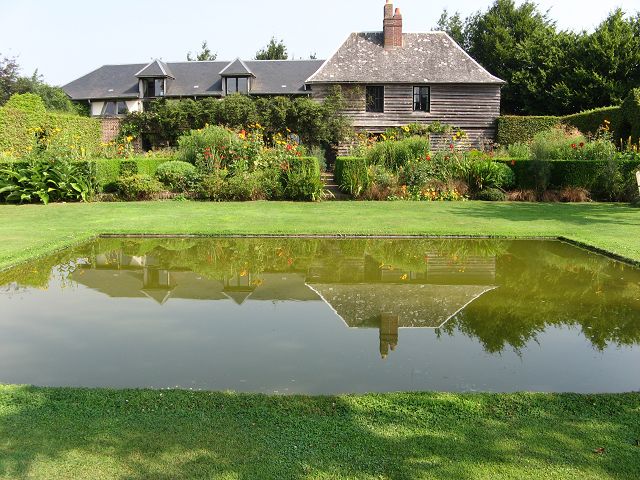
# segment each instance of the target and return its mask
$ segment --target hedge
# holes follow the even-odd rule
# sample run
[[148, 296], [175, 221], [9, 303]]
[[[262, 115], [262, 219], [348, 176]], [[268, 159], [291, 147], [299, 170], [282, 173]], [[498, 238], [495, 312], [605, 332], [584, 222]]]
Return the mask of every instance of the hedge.
[[34, 94], [13, 95], [0, 110], [0, 153], [7, 152], [10, 156], [19, 157], [26, 156], [35, 143], [35, 129], [40, 129], [48, 135], [51, 143], [49, 148], [68, 148], [72, 146], [78, 152], [82, 152], [88, 157], [99, 154], [101, 146], [101, 125], [98, 119], [70, 114], [47, 112], [41, 98]]
[[369, 186], [369, 179], [366, 159], [362, 157], [345, 157], [336, 157], [334, 171], [335, 179], [341, 190], [353, 195], [357, 196]]
[[621, 136], [624, 142], [630, 138], [631, 142], [636, 143], [640, 142], [640, 88], [636, 88], [631, 91], [624, 101], [621, 108], [622, 116]]
[[635, 183], [635, 172], [640, 169], [640, 159], [629, 160], [625, 159], [611, 162], [605, 161], [560, 160], [540, 162], [533, 160], [519, 160], [515, 161], [497, 160], [501, 163], [506, 163], [515, 173], [515, 189], [536, 189], [540, 187], [539, 183], [542, 175], [547, 187], [551, 188], [578, 187], [588, 190], [595, 199], [606, 200], [620, 199], [620, 195], [625, 196], [627, 190], [631, 193], [636, 190]]
[[598, 132], [599, 127], [603, 125], [606, 119], [610, 122], [610, 132], [614, 138], [619, 138], [618, 135], [621, 130], [622, 120], [622, 114], [621, 107], [617, 106], [611, 106], [585, 111], [575, 114], [566, 116], [561, 119], [562, 123], [576, 128], [585, 134], [594, 134]]
[[316, 176], [320, 176], [320, 164], [318, 158], [310, 156], [300, 157], [290, 161], [291, 169], [306, 169], [310, 173]]
[[506, 115], [498, 118], [497, 123], [497, 132], [496, 141], [501, 145], [510, 145], [519, 142], [530, 142], [536, 134], [542, 131], [548, 130], [560, 124], [560, 118], [553, 116], [520, 116]]

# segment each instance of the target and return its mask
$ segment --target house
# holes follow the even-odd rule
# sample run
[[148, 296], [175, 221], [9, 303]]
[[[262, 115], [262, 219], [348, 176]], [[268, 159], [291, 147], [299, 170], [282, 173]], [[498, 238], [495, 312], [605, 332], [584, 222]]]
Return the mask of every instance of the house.
[[307, 96], [322, 101], [336, 85], [340, 87], [347, 102], [345, 114], [352, 122], [356, 130], [379, 133], [389, 128], [408, 124], [441, 122], [462, 128], [473, 142], [494, 138], [496, 121], [500, 110], [500, 90], [504, 82], [484, 69], [444, 32], [408, 33], [403, 32], [403, 19], [399, 9], [394, 9], [391, 0], [386, 0], [382, 31], [352, 33], [328, 60], [260, 61], [243, 61], [238, 58], [230, 62], [182, 62], [166, 63], [157, 59], [148, 64], [112, 65], [104, 66], [62, 87], [73, 100], [90, 102], [92, 116], [116, 116], [143, 109], [146, 101], [158, 98], [220, 98], [230, 94]]

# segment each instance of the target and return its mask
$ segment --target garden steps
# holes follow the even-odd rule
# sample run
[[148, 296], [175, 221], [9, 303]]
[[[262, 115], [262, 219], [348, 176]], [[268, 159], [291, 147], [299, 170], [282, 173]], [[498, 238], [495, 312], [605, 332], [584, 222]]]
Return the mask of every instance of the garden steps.
[[335, 179], [334, 171], [321, 172], [321, 178], [324, 184], [325, 189], [331, 194], [327, 200], [346, 200], [351, 199], [349, 195], [341, 191]]

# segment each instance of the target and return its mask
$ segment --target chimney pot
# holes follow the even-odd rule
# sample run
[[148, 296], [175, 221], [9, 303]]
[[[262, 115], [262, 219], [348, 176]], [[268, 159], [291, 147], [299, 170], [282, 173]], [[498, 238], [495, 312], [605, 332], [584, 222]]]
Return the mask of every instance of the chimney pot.
[[384, 48], [387, 49], [399, 48], [403, 46], [403, 22], [401, 13], [399, 8], [395, 8], [395, 15], [391, 0], [387, 0], [384, 10], [383, 32], [384, 44]]

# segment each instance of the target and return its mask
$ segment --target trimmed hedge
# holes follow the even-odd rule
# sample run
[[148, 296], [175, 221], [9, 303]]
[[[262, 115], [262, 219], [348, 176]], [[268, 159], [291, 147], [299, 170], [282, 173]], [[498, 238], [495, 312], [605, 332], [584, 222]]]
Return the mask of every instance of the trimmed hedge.
[[510, 145], [519, 142], [529, 142], [538, 133], [542, 131], [548, 130], [562, 123], [559, 117], [551, 116], [522, 116], [506, 115], [498, 118], [497, 123], [497, 132], [496, 141], [501, 145]]
[[337, 157], [335, 163], [335, 167], [334, 171], [335, 179], [340, 188], [347, 193], [357, 196], [363, 191], [367, 189], [369, 185], [369, 178], [366, 159], [362, 157]]
[[640, 159], [632, 160], [598, 161], [565, 160], [543, 161], [527, 160], [509, 161], [497, 160], [498, 162], [507, 164], [515, 173], [515, 189], [540, 189], [541, 177], [544, 177], [544, 187], [560, 189], [566, 187], [579, 187], [590, 191], [594, 199], [607, 200], [623, 199], [637, 189], [635, 185], [635, 173], [640, 167]]
[[139, 158], [117, 159], [102, 159], [92, 160], [95, 164], [96, 178], [96, 182], [100, 191], [106, 186], [115, 183], [120, 176], [127, 176], [139, 174], [154, 176], [159, 165], [166, 162], [174, 160], [174, 158], [168, 157], [159, 157], [155, 158]]
[[306, 156], [304, 157], [299, 157], [289, 162], [292, 169], [295, 170], [299, 169], [304, 170], [308, 173], [319, 177], [321, 172], [319, 158], [310, 156]]
[[622, 140], [626, 142], [630, 138], [632, 143], [640, 142], [640, 88], [636, 88], [631, 91], [624, 101], [621, 108], [622, 116], [622, 123], [620, 132]]
[[587, 134], [594, 134], [598, 131], [599, 127], [603, 125], [606, 119], [610, 122], [610, 131], [614, 139], [617, 137], [617, 132], [621, 132], [622, 116], [621, 108], [618, 106], [611, 106], [585, 111], [575, 114], [562, 117], [562, 123], [577, 128], [582, 133]]
[[98, 119], [70, 114], [47, 112], [40, 97], [32, 94], [13, 95], [6, 105], [0, 108], [0, 153], [9, 152], [11, 156], [19, 157], [26, 156], [36, 141], [34, 130], [39, 129], [48, 136], [50, 143], [49, 149], [67, 149], [72, 147], [78, 154], [82, 153], [88, 157], [98, 154], [101, 147], [101, 125]]

